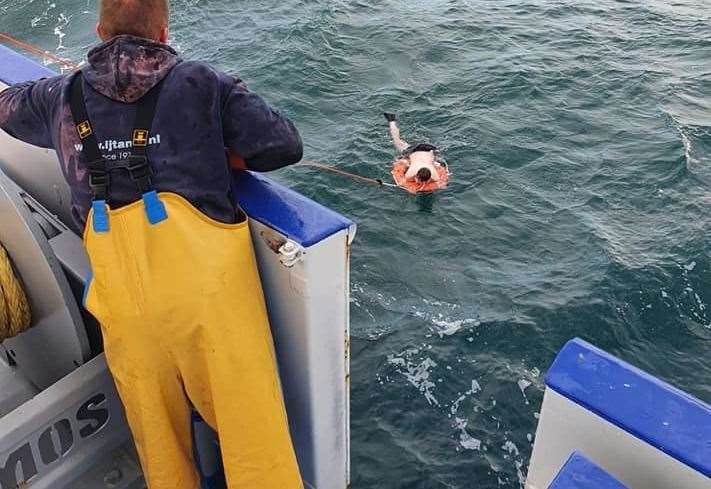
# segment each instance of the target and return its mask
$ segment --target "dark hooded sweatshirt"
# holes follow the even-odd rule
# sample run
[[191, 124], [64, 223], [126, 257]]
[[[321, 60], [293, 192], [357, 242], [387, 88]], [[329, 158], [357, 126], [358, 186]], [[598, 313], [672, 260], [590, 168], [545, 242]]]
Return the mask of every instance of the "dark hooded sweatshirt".
[[[194, 206], [213, 219], [230, 223], [236, 221], [236, 212], [231, 193], [230, 167], [225, 152], [226, 147], [244, 159], [249, 170], [268, 171], [298, 162], [302, 156], [302, 141], [293, 124], [285, 117], [270, 108], [262, 98], [248, 90], [242, 81], [219, 72], [206, 63], [181, 60], [175, 51], [166, 45], [132, 36], [118, 36], [92, 50], [88, 57], [88, 65], [82, 68], [86, 105], [102, 154], [108, 159], [124, 159], [131, 154], [131, 141], [137, 101], [156, 85], [163, 81], [147, 152], [153, 172], [153, 183], [157, 190], [177, 193], [190, 201]], [[92, 198], [88, 183], [88, 172], [69, 105], [71, 84], [77, 74], [72, 73], [38, 81], [18, 84], [0, 93], [0, 127], [13, 137], [34, 145], [56, 150], [65, 177], [71, 189], [73, 215], [79, 227], [84, 228]], [[113, 209], [140, 200], [140, 193], [125, 171], [112, 172], [109, 202]]]

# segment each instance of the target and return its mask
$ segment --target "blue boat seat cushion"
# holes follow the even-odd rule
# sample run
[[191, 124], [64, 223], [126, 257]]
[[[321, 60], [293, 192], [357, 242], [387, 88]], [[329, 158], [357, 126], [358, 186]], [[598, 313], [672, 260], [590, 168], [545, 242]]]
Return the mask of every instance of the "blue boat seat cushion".
[[566, 463], [548, 489], [630, 489], [601, 468], [579, 453], [575, 451]]
[[711, 476], [711, 406], [595, 347], [578, 338], [569, 342], [560, 352], [546, 377], [547, 387], [582, 407], [596, 414], [616, 426], [706, 476]]

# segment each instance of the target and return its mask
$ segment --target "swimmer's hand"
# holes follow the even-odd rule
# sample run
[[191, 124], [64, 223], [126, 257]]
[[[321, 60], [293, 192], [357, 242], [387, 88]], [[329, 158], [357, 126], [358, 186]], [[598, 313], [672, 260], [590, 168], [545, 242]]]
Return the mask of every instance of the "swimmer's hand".
[[383, 114], [388, 122], [392, 122], [396, 121], [396, 115], [392, 113], [387, 113], [387, 112]]

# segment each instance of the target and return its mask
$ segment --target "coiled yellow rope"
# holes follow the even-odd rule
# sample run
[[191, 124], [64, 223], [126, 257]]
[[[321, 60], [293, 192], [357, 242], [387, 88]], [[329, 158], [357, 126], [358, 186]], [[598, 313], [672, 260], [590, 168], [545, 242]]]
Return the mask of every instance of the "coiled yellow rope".
[[0, 244], [0, 342], [12, 337], [16, 336], [29, 328], [31, 324], [31, 313], [28, 300], [20, 282], [14, 272], [8, 255], [5, 249]]

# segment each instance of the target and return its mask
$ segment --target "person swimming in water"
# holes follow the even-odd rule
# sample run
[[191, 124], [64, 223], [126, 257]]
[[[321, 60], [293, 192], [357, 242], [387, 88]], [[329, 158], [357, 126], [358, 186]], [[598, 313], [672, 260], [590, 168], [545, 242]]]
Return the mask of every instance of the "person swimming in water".
[[435, 152], [437, 148], [430, 144], [419, 144], [412, 146], [402, 139], [395, 114], [389, 113], [384, 113], [385, 117], [389, 124], [389, 131], [394, 146], [399, 153], [394, 166], [403, 165], [407, 167], [405, 174], [405, 182], [409, 184], [427, 185], [430, 184], [438, 184], [441, 179], [441, 170], [447, 166], [437, 161]]

